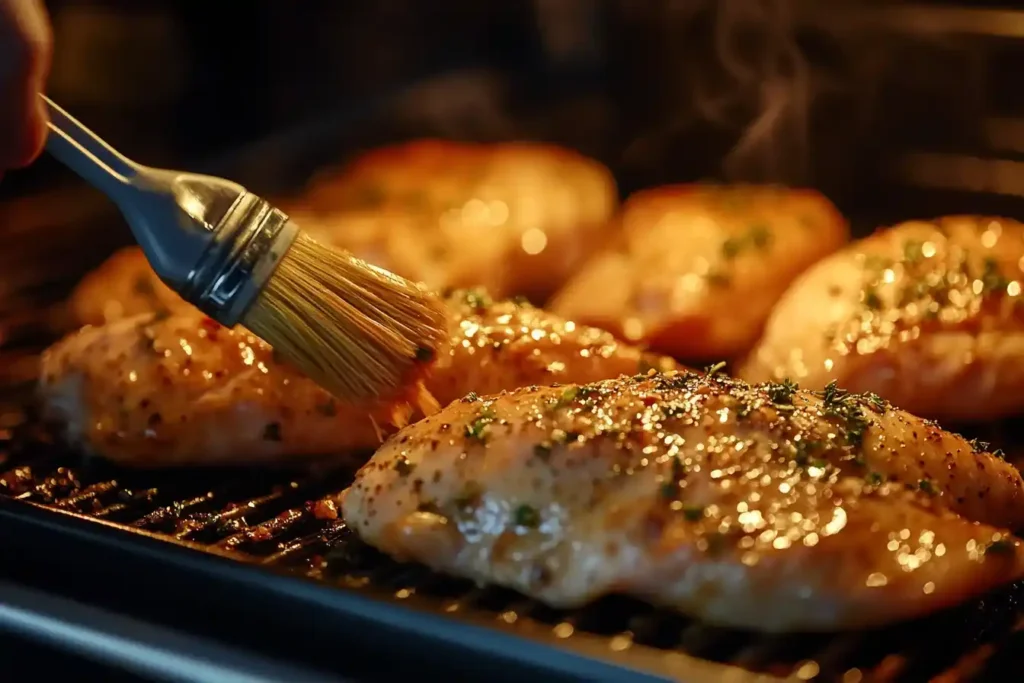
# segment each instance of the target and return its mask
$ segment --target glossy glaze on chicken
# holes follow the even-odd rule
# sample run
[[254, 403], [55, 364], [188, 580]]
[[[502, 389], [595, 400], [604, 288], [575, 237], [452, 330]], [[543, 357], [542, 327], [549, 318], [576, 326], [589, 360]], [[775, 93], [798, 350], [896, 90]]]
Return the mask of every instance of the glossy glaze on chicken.
[[543, 302], [603, 243], [618, 202], [614, 178], [604, 166], [573, 151], [546, 144], [518, 142], [482, 144], [436, 140], [419, 140], [370, 151], [339, 171], [322, 175], [296, 200], [285, 205], [304, 224], [316, 225], [332, 235], [333, 242], [376, 264], [438, 290], [453, 287], [483, 286], [497, 296], [524, 295]]
[[788, 290], [774, 310], [763, 336], [740, 373], [751, 381], [791, 378], [810, 388], [820, 388], [834, 380], [854, 391], [874, 391], [911, 412], [952, 422], [998, 419], [1024, 411], [1024, 297], [1020, 296], [1024, 273], [1024, 224], [1005, 218], [961, 216], [904, 223], [859, 241], [815, 265]]
[[750, 385], [713, 374], [653, 373], [581, 386], [526, 388], [491, 398], [468, 397], [394, 435], [361, 470], [342, 500], [345, 519], [366, 541], [393, 556], [482, 582], [508, 586], [558, 607], [575, 607], [608, 593], [631, 594], [717, 624], [772, 631], [827, 630], [872, 626], [921, 615], [979, 594], [1024, 574], [1021, 544], [1000, 528], [1024, 523], [1024, 491], [1019, 473], [1006, 463], [929, 423], [896, 409], [876, 397], [846, 394], [834, 386], [816, 394], [785, 384]]
[[[172, 314], [147, 314], [96, 327], [87, 327], [50, 348], [43, 356], [40, 396], [45, 415], [77, 448], [121, 462], [142, 466], [260, 462], [316, 457], [352, 460], [380, 444], [379, 430], [389, 430], [396, 405], [349, 405], [335, 399], [277, 358], [269, 346], [242, 329], [226, 329], [196, 311]], [[525, 304], [492, 300], [481, 290], [457, 291], [446, 298], [450, 318], [451, 352], [438, 359], [426, 383], [427, 392], [443, 404], [474, 391], [491, 393], [526, 385], [591, 380], [633, 373], [644, 367], [672, 368], [673, 363], [618, 342], [608, 333], [574, 324]]]
[[840, 247], [847, 237], [847, 225], [832, 204], [817, 192], [762, 186], [687, 185], [662, 187], [641, 192], [631, 197], [622, 210], [620, 244], [596, 256], [571, 278], [550, 304], [552, 310], [575, 321], [611, 330], [624, 339], [647, 344], [651, 348], [682, 359], [730, 359], [749, 350], [758, 337], [773, 305], [797, 275], [816, 261]]

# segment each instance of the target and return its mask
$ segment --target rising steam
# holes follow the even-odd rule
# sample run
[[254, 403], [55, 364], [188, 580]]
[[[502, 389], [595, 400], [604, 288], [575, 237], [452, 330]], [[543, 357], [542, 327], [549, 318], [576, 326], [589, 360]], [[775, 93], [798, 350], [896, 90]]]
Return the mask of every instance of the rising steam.
[[887, 61], [884, 38], [851, 19], [869, 10], [866, 0], [830, 0], [816, 3], [796, 0], [671, 0], [646, 6], [661, 14], [654, 21], [662, 27], [667, 56], [682, 82], [668, 114], [638, 142], [646, 150], [662, 148], [666, 138], [675, 137], [699, 124], [730, 134], [735, 142], [721, 160], [720, 176], [734, 181], [806, 183], [813, 172], [813, 122], [816, 106], [827, 96], [841, 97], [848, 102], [833, 125], [846, 128], [844, 134], [851, 139], [871, 117], [879, 76]]

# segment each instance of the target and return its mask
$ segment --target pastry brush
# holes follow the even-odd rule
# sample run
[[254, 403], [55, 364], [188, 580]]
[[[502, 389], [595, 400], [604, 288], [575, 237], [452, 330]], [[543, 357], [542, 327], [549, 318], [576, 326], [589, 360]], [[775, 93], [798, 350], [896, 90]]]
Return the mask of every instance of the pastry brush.
[[335, 396], [346, 400], [393, 399], [419, 386], [419, 378], [447, 340], [446, 319], [440, 300], [420, 286], [360, 260], [346, 252], [322, 245], [302, 233], [288, 216], [238, 184], [220, 178], [143, 166], [124, 157], [43, 95], [50, 117], [47, 151], [117, 203], [147, 259], [160, 278], [181, 297], [221, 324], [230, 327], [240, 324], [270, 344], [282, 356]]

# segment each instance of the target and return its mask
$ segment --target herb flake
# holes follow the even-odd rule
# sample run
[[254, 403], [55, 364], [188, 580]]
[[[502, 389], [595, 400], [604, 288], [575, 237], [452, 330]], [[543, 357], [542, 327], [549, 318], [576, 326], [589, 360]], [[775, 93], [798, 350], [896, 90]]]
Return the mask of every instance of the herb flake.
[[537, 509], [529, 505], [521, 504], [515, 510], [513, 516], [514, 523], [518, 526], [529, 528], [535, 528], [539, 526], [540, 522], [540, 515]]
[[495, 420], [495, 414], [489, 406], [484, 406], [478, 413], [476, 418], [465, 427], [465, 437], [482, 442], [486, 440], [486, 436], [489, 425]]

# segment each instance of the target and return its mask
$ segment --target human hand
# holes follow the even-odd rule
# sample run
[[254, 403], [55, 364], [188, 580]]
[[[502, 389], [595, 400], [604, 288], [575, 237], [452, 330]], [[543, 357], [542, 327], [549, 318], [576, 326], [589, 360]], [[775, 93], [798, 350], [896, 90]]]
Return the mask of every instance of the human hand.
[[38, 156], [44, 145], [47, 133], [47, 115], [38, 94], [43, 91], [51, 62], [52, 35], [47, 14], [42, 0], [0, 0], [0, 172], [28, 165]]

